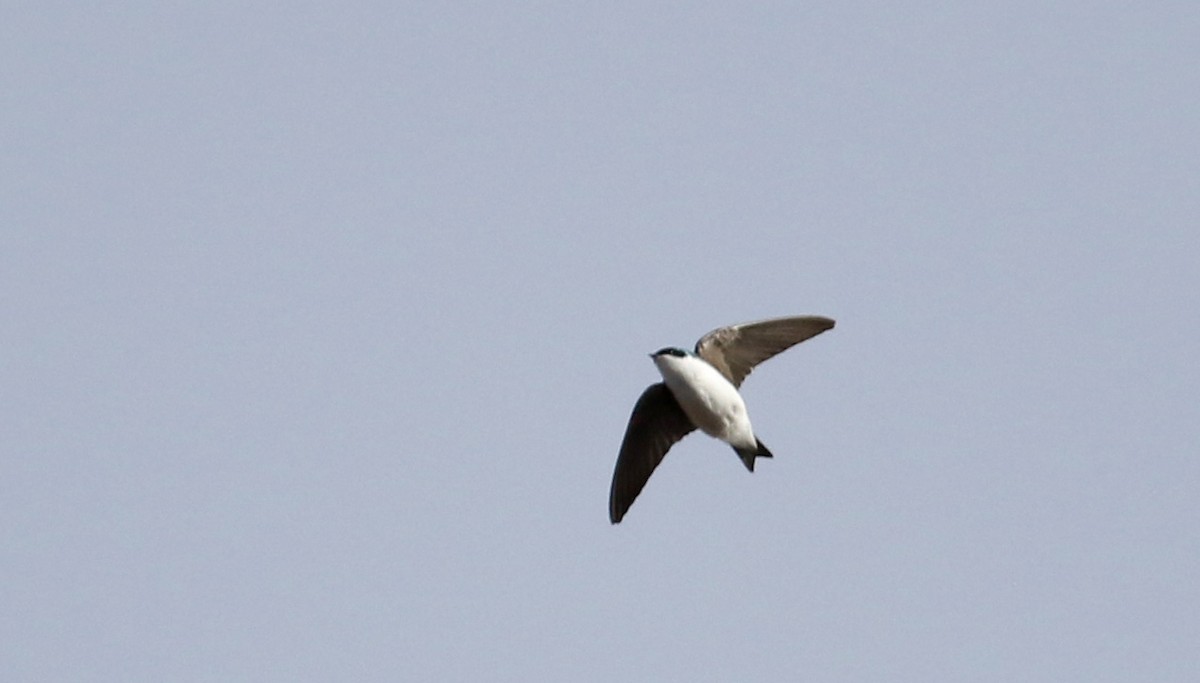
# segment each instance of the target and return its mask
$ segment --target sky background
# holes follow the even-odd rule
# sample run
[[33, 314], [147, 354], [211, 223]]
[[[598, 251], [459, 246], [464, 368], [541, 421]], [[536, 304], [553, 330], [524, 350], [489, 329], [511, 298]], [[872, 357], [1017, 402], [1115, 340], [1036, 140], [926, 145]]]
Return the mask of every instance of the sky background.
[[[1197, 681], [1200, 663], [1200, 12], [1191, 2], [461, 3], [5, 3], [0, 13], [0, 675], [5, 681], [653, 681]], [[777, 455], [749, 476], [727, 446], [695, 435], [675, 446], [620, 526], [607, 521], [609, 477], [633, 402], [659, 376], [646, 354], [730, 323], [808, 312], [837, 318], [837, 328], [768, 362], [742, 386], [759, 436]]]

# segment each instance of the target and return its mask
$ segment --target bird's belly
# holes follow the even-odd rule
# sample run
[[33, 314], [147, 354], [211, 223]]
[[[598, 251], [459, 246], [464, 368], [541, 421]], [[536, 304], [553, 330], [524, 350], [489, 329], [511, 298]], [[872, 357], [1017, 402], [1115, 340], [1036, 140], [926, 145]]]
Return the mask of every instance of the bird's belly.
[[732, 429], [745, 415], [745, 407], [736, 391], [722, 391], [715, 387], [685, 383], [679, 383], [673, 387], [669, 381], [668, 386], [672, 391], [684, 412], [699, 429], [710, 436], [727, 440]]

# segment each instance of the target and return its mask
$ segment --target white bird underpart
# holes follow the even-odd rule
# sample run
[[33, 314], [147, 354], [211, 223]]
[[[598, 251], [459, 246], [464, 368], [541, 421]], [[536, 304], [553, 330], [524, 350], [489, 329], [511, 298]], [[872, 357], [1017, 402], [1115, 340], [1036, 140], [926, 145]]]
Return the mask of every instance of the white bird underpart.
[[667, 354], [661, 354], [653, 357], [662, 377], [683, 410], [695, 426], [708, 435], [726, 442], [735, 447], [754, 448], [756, 444], [744, 401], [737, 389], [711, 365], [694, 355], [678, 357]]

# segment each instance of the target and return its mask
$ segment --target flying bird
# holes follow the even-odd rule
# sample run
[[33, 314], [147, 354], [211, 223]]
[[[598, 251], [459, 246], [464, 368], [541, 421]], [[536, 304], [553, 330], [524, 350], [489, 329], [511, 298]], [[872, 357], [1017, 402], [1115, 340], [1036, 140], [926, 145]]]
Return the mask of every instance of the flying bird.
[[754, 434], [744, 402], [738, 390], [743, 381], [757, 365], [793, 346], [834, 327], [835, 320], [818, 316], [797, 316], [765, 320], [718, 328], [702, 336], [692, 352], [669, 346], [650, 354], [664, 381], [648, 387], [635, 404], [619, 453], [610, 490], [609, 513], [613, 525], [620, 522], [672, 445], [697, 428], [708, 435], [730, 444], [747, 469], [753, 473], [756, 458], [774, 456]]

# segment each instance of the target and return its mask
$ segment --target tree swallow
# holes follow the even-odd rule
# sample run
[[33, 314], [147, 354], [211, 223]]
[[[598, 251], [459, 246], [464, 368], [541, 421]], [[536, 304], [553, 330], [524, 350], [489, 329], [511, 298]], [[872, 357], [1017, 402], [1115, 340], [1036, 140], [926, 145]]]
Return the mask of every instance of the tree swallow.
[[755, 366], [797, 344], [834, 327], [835, 320], [817, 316], [798, 316], [772, 319], [719, 328], [703, 336], [691, 352], [672, 347], [663, 348], [650, 355], [665, 381], [648, 386], [635, 405], [619, 453], [610, 490], [609, 513], [612, 524], [619, 523], [671, 446], [697, 428], [709, 435], [730, 444], [749, 471], [753, 473], [756, 457], [774, 457], [754, 433], [738, 388]]

